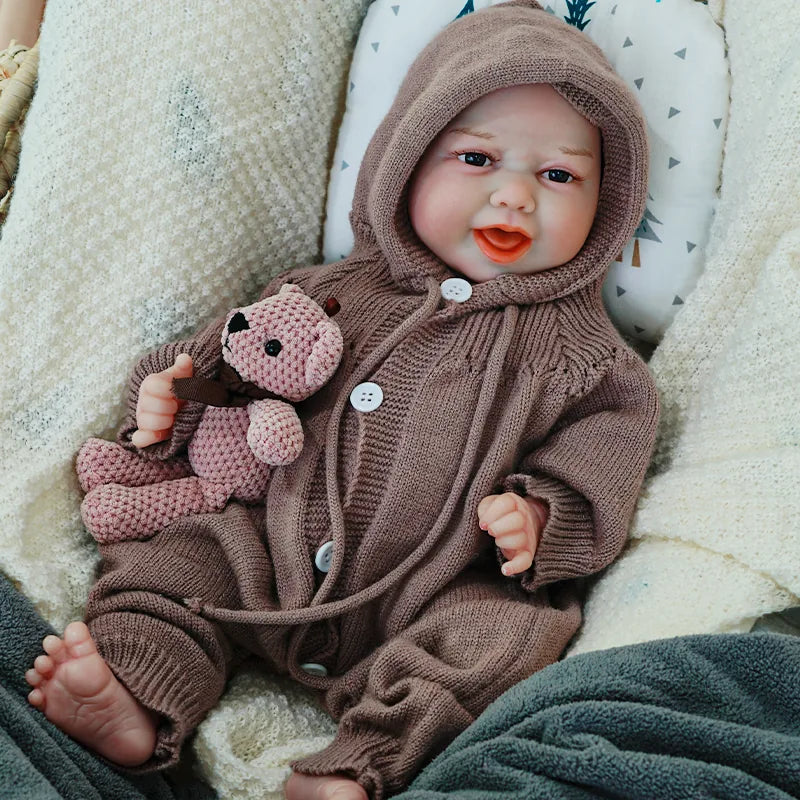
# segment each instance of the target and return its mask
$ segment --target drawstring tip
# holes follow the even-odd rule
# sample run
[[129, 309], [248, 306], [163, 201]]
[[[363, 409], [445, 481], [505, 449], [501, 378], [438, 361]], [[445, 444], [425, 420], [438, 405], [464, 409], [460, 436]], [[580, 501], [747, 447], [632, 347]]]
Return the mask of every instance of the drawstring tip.
[[203, 607], [201, 599], [196, 597], [191, 598], [184, 598], [183, 601], [184, 604], [189, 611], [199, 616], [202, 613]]

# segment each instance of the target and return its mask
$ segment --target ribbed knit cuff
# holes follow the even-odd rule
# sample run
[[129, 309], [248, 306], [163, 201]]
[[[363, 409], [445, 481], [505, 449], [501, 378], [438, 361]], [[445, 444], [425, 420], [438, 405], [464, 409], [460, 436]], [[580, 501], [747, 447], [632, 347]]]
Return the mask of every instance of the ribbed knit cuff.
[[531, 568], [522, 576], [522, 586], [532, 592], [548, 583], [581, 576], [591, 573], [597, 560], [597, 543], [595, 539], [590, 505], [586, 499], [557, 480], [541, 476], [515, 474], [507, 477], [502, 484], [504, 490], [543, 500], [549, 506], [549, 516], [541, 537]]
[[99, 652], [117, 678], [142, 705], [165, 718], [159, 726], [153, 756], [145, 763], [128, 771], [139, 773], [165, 768], [177, 762], [182, 743], [218, 700], [224, 687], [225, 676], [214, 670], [203, 656], [201, 648], [182, 632], [169, 624], [144, 614], [128, 612], [107, 613], [87, 623]]
[[[117, 434], [117, 442], [128, 449], [136, 449], [129, 439], [136, 429], [136, 407], [141, 384], [146, 376], [166, 370], [174, 365], [176, 357], [182, 353], [190, 354], [193, 362], [193, 375], [212, 379], [218, 371], [221, 359], [220, 337], [224, 320], [215, 321], [192, 339], [170, 343], [147, 355], [138, 362], [130, 377], [127, 415]], [[145, 447], [141, 452], [145, 458], [164, 459], [175, 456], [192, 436], [206, 406], [190, 400], [177, 413], [171, 439]]]
[[292, 763], [292, 770], [309, 775], [320, 776], [342, 774], [358, 782], [367, 792], [371, 800], [381, 800], [389, 794], [393, 794], [403, 788], [402, 779], [396, 775], [396, 760], [393, 756], [398, 742], [373, 731], [357, 730], [343, 722], [339, 727], [335, 738], [328, 747], [319, 752]]

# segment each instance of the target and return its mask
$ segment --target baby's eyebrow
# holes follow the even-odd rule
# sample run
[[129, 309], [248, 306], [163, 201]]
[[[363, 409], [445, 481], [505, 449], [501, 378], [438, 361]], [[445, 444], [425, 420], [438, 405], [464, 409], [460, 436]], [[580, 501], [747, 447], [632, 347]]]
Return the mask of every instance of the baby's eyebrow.
[[472, 129], [468, 127], [454, 127], [447, 130], [446, 134], [456, 134], [460, 133], [490, 140], [494, 138], [493, 134], [478, 130]]
[[[464, 126], [457, 126], [447, 130], [446, 134], [464, 134], [484, 139], [491, 140], [495, 138], [493, 134], [483, 131], [474, 129]], [[566, 155], [587, 157], [593, 159], [595, 155], [587, 148], [575, 148], [563, 145], [558, 147], [559, 151]]]
[[585, 148], [573, 148], [565, 146], [560, 146], [558, 149], [563, 153], [567, 155], [579, 156], [583, 156], [594, 159], [593, 153], [589, 149]]

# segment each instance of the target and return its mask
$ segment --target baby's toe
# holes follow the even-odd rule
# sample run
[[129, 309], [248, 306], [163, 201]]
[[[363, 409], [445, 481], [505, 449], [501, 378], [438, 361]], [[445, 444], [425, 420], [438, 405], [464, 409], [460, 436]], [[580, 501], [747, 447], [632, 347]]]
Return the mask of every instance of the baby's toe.
[[82, 657], [92, 654], [97, 651], [88, 628], [83, 622], [72, 622], [66, 628], [64, 632], [64, 642], [71, 657]]
[[43, 692], [39, 689], [33, 689], [28, 695], [28, 700], [30, 704], [39, 709], [43, 709], [45, 702], [45, 696]]
[[45, 651], [52, 659], [55, 664], [60, 663], [67, 659], [68, 655], [64, 643], [61, 638], [55, 635], [48, 635], [43, 639], [42, 646]]
[[41, 684], [45, 677], [37, 668], [32, 668], [27, 670], [24, 677], [26, 681], [30, 686], [35, 688]]
[[28, 673], [36, 673], [43, 679], [50, 677], [54, 671], [55, 665], [52, 658], [47, 655], [40, 655], [34, 660], [33, 669], [28, 671]]

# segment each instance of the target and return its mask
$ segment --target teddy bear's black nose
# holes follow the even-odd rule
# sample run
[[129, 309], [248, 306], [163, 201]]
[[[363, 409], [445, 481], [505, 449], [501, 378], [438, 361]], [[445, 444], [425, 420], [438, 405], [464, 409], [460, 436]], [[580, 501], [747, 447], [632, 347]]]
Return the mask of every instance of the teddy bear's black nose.
[[240, 312], [236, 312], [231, 318], [227, 326], [228, 333], [235, 333], [244, 330], [248, 330], [250, 326], [244, 314]]

